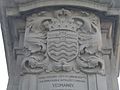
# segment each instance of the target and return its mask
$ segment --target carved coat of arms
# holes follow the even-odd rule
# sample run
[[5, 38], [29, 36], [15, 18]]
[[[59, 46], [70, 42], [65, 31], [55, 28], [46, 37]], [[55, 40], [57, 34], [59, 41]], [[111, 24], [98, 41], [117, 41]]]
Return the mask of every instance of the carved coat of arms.
[[[23, 61], [22, 66], [28, 74], [28, 72], [33, 73], [52, 72], [58, 72], [60, 71], [65, 72], [69, 72], [73, 71], [78, 72], [82, 71], [86, 73], [99, 73], [103, 72], [104, 68], [104, 64], [102, 59], [100, 55], [99, 55], [101, 47], [101, 35], [98, 21], [100, 21], [94, 16], [96, 15], [89, 15], [89, 13], [85, 12], [81, 12], [81, 13], [86, 16], [82, 16], [79, 14], [71, 14], [73, 13], [68, 10], [63, 9], [56, 11], [55, 12], [51, 14], [46, 14], [46, 12], [42, 12], [38, 15], [36, 15], [33, 17], [28, 18], [28, 22], [26, 27], [25, 38], [24, 44], [26, 51], [25, 57]], [[93, 21], [91, 19], [95, 18]]]

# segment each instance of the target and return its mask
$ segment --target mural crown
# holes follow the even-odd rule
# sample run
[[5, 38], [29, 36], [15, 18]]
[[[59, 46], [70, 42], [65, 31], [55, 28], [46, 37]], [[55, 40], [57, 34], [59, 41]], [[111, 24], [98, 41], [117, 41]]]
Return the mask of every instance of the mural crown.
[[50, 31], [57, 30], [61, 30], [72, 31], [76, 31], [79, 26], [77, 22], [75, 22], [75, 20], [71, 17], [72, 13], [68, 10], [62, 9], [55, 12], [55, 18], [51, 20], [51, 21], [48, 26], [48, 27]]

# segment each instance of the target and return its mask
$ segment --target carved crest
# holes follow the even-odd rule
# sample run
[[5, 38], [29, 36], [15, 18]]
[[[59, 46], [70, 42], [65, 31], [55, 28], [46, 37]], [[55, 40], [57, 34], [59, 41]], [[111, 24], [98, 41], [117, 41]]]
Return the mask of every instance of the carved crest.
[[56, 61], [61, 61], [66, 62], [64, 61], [68, 62], [72, 60], [77, 57], [78, 53], [78, 37], [77, 33], [78, 25], [79, 24], [75, 23], [74, 18], [73, 20], [70, 16], [70, 12], [67, 10], [62, 9], [62, 11], [61, 9], [58, 13], [58, 10], [55, 14], [57, 15], [55, 15], [56, 17], [55, 19], [51, 19], [51, 22], [50, 22], [48, 27], [49, 31], [47, 33], [47, 52], [50, 58], [51, 58]]
[[47, 37], [47, 50], [49, 57], [51, 57], [53, 60], [58, 61], [66, 61], [68, 62], [72, 60], [77, 57], [78, 53], [78, 38], [77, 36], [76, 38], [77, 34], [78, 33], [69, 31], [61, 30], [57, 30], [59, 31], [54, 31], [48, 32]]
[[68, 10], [62, 9], [60, 10], [54, 11], [54, 13], [50, 14], [52, 13], [44, 14], [48, 12], [42, 12], [38, 14], [40, 15], [35, 15], [32, 17], [28, 18], [27, 26], [25, 34], [25, 40], [24, 44], [25, 48], [29, 51], [29, 54], [27, 54], [23, 61], [22, 66], [28, 72], [34, 73], [49, 72], [57, 72], [61, 71], [64, 72], [68, 72], [72, 71], [79, 72], [81, 71], [87, 73], [103, 73], [104, 69], [104, 64], [102, 59], [99, 53], [101, 49], [101, 36], [98, 19], [95, 15], [91, 14], [91, 16], [89, 13], [81, 11], [80, 13], [76, 12], [75, 15], [71, 12]]

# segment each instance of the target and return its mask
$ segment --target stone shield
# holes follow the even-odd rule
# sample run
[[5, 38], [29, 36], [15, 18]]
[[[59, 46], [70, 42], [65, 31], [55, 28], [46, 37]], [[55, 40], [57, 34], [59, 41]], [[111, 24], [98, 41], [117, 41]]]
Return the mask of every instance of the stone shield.
[[78, 53], [78, 36], [76, 32], [75, 31], [65, 30], [55, 30], [53, 31], [49, 31], [47, 34], [47, 49], [48, 55], [51, 59], [56, 61], [59, 62], [63, 61], [68, 62], [75, 59], [77, 57]]

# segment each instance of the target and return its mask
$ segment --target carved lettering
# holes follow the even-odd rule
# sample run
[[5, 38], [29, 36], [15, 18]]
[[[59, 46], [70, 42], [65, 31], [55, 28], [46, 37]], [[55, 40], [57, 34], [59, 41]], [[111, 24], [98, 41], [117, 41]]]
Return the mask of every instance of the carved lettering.
[[74, 87], [74, 84], [70, 83], [69, 83], [56, 83], [51, 85], [54, 87], [71, 87], [69, 88]]

